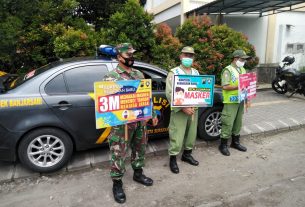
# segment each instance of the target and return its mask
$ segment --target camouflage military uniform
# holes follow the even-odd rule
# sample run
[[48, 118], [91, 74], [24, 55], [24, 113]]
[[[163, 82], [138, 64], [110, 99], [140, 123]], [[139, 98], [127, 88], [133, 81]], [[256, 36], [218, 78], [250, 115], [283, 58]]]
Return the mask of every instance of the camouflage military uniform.
[[[147, 137], [145, 121], [141, 121], [128, 124], [128, 139], [129, 140], [125, 141], [125, 126], [121, 125], [112, 127], [112, 130], [108, 138], [111, 154], [111, 169], [110, 174], [112, 178], [117, 180], [122, 178], [124, 174], [125, 170], [125, 161], [129, 146], [131, 149], [131, 164], [133, 169], [140, 169], [144, 167], [145, 153], [146, 148], [147, 144]], [[134, 68], [130, 73], [127, 72], [119, 66], [116, 69], [105, 75], [104, 80], [105, 81], [129, 80], [144, 79], [144, 74]], [[155, 113], [153, 113], [153, 117], [156, 117]]]

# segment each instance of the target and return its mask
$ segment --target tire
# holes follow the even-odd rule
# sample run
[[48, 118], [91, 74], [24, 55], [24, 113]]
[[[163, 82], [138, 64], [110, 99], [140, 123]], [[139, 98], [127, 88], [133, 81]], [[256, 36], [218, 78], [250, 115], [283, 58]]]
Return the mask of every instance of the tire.
[[210, 108], [202, 113], [198, 122], [198, 134], [199, 138], [200, 138], [207, 141], [211, 141], [216, 140], [220, 138], [221, 122], [221, 112], [223, 107], [221, 106], [216, 106], [211, 108]]
[[62, 168], [70, 159], [73, 152], [73, 144], [69, 135], [63, 131], [58, 129], [52, 128], [42, 128], [33, 131], [25, 135], [21, 141], [18, 148], [18, 153], [19, 159], [23, 165], [32, 170], [36, 172], [43, 172], [41, 173], [53, 172]]
[[278, 79], [274, 79], [272, 82], [272, 89], [276, 92], [280, 94], [284, 94], [287, 93], [287, 84], [285, 84], [282, 86], [279, 85], [279, 82], [282, 81]]

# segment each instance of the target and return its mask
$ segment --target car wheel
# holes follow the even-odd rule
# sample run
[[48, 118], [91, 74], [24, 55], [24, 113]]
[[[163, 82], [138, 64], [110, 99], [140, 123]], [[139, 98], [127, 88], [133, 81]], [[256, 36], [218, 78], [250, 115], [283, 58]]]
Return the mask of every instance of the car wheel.
[[50, 128], [41, 128], [33, 131], [27, 134], [21, 141], [19, 145], [18, 152], [19, 158], [22, 164], [23, 164], [30, 169], [37, 172], [52, 172], [57, 170], [63, 167], [69, 160], [72, 154], [73, 150], [73, 144], [69, 135], [63, 131], [58, 129]]
[[221, 127], [221, 115], [222, 107], [218, 106], [216, 106], [211, 108], [210, 108], [202, 113], [199, 120], [198, 125], [198, 132], [199, 138], [209, 141], [215, 140], [219, 139], [220, 135]]

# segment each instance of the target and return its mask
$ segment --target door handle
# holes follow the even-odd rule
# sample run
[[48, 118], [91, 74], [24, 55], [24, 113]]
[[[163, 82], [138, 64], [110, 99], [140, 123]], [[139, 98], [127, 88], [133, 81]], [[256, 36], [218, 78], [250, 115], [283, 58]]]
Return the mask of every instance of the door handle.
[[68, 108], [72, 106], [72, 104], [71, 104], [66, 101], [62, 101], [57, 104], [52, 105], [52, 107], [57, 108]]

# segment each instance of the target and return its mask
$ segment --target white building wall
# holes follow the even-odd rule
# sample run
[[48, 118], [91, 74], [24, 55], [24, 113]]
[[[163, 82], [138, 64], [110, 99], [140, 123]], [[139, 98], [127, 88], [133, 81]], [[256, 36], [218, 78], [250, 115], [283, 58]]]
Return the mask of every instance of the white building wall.
[[276, 26], [275, 43], [274, 41], [275, 46], [273, 56], [273, 62], [280, 62], [284, 57], [288, 55], [290, 56], [294, 56], [296, 61], [292, 66], [298, 69], [305, 66], [305, 12], [286, 12], [284, 13], [277, 14]]
[[209, 3], [215, 0], [190, 0], [190, 2], [189, 6], [186, 10], [185, 12], [184, 10], [185, 13], [192, 10], [204, 5]]
[[156, 16], [155, 14], [154, 22], [158, 24], [159, 23], [165, 22], [167, 20], [171, 19], [175, 17], [180, 16], [181, 12], [181, 4], [178, 4], [162, 12], [157, 14]]

